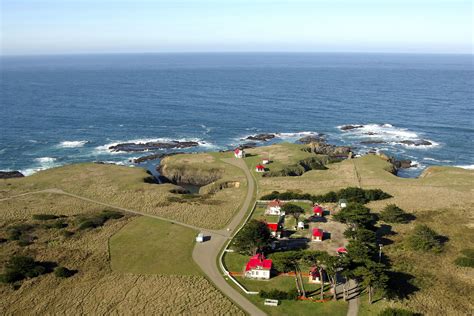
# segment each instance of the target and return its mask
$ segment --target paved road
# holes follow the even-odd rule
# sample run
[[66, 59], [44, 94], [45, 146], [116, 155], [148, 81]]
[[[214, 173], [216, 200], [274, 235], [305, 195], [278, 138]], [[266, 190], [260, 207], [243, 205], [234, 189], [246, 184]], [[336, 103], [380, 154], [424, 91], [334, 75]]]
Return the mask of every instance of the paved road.
[[360, 304], [358, 292], [358, 287], [357, 283], [353, 280], [350, 280], [349, 282], [348, 309], [347, 316], [356, 316], [358, 315], [359, 305]]
[[[238, 213], [233, 218], [226, 228], [217, 232], [221, 234], [211, 233], [210, 235], [211, 239], [209, 241], [196, 245], [193, 251], [193, 258], [196, 262], [210, 279], [222, 292], [236, 303], [246, 312], [251, 315], [265, 315], [265, 313], [258, 308], [241, 294], [241, 293], [230, 286], [224, 278], [223, 274], [219, 268], [218, 259], [220, 252], [230, 237], [232, 237], [242, 221], [246, 217], [247, 212], [254, 202], [253, 195], [255, 188], [255, 183], [253, 178], [244, 161], [240, 159], [224, 159], [224, 161], [237, 167], [243, 170], [247, 179], [247, 195]], [[224, 234], [227, 238], [223, 236]]]

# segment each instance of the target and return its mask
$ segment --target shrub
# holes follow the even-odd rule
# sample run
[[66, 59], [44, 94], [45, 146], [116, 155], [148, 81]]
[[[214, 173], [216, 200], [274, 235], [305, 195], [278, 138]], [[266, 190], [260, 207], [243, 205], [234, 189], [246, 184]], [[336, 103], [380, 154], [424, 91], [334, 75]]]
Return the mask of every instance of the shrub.
[[407, 223], [410, 219], [410, 214], [408, 214], [403, 210], [394, 204], [388, 204], [380, 214], [380, 219], [388, 223]]
[[24, 235], [26, 235], [34, 229], [34, 225], [24, 224], [20, 224], [18, 225], [10, 226], [7, 230], [9, 235], [8, 239], [11, 240], [20, 240], [20, 238]]
[[24, 256], [12, 256], [5, 266], [5, 273], [1, 277], [2, 282], [7, 283], [12, 283], [27, 278], [32, 278], [48, 272], [48, 270], [44, 263], [39, 262], [35, 261], [32, 257]]
[[65, 230], [60, 233], [65, 237], [70, 237], [75, 234], [74, 233], [74, 232], [67, 230]]
[[293, 289], [287, 292], [276, 289], [273, 289], [268, 291], [264, 291], [264, 290], [260, 291], [259, 296], [266, 299], [287, 300], [295, 300], [298, 298], [299, 294], [297, 290]]
[[42, 220], [42, 221], [55, 219], [59, 218], [59, 216], [51, 214], [35, 214], [34, 216], [33, 214], [33, 219], [38, 220]]
[[399, 308], [385, 308], [385, 309], [381, 311], [378, 315], [379, 316], [414, 316], [418, 314], [412, 312], [411, 311]]
[[463, 256], [459, 256], [459, 257], [455, 259], [454, 263], [458, 266], [463, 267], [474, 267], [474, 249], [465, 249], [461, 251], [461, 252]]
[[426, 225], [417, 225], [413, 231], [407, 239], [408, 246], [414, 250], [420, 251], [424, 251], [441, 252], [442, 248], [441, 236], [436, 233], [436, 232]]
[[79, 229], [82, 230], [91, 228], [95, 228], [103, 226], [109, 219], [118, 219], [123, 217], [124, 216], [121, 212], [105, 210], [105, 211], [91, 217], [83, 218], [82, 218], [80, 223], [79, 225]]
[[51, 223], [48, 223], [43, 225], [44, 228], [49, 229], [60, 229], [64, 228], [68, 226], [69, 225], [61, 220]]
[[63, 267], [57, 267], [56, 269], [55, 267], [54, 273], [56, 277], [64, 278], [68, 278], [72, 276], [77, 273], [77, 270], [71, 270], [67, 268]]

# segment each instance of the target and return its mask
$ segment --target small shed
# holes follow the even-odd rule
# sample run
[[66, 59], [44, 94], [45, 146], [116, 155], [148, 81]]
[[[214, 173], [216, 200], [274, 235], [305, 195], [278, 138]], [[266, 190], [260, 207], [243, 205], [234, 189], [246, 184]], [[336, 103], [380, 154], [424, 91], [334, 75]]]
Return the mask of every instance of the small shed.
[[324, 234], [322, 229], [317, 228], [313, 228], [312, 233], [312, 240], [315, 241], [323, 241], [323, 236]]
[[262, 158], [262, 164], [264, 164], [265, 165], [270, 163], [270, 160], [268, 158], [264, 158], [263, 160]]
[[305, 223], [303, 221], [299, 221], [297, 225], [297, 228], [300, 229], [304, 229], [305, 227]]
[[204, 242], [204, 235], [203, 233], [199, 233], [196, 238], [196, 242], [200, 243]]
[[237, 158], [243, 158], [245, 157], [245, 153], [243, 149], [237, 148], [234, 151], [234, 156]]
[[265, 172], [265, 167], [261, 164], [260, 164], [256, 166], [255, 171], [258, 172]]
[[267, 227], [268, 227], [270, 231], [272, 236], [275, 237], [279, 238], [281, 235], [281, 228], [279, 224], [280, 223], [267, 223]]
[[321, 275], [318, 268], [319, 267], [313, 266], [309, 272], [309, 275], [308, 282], [313, 284], [316, 283], [321, 283]]
[[322, 207], [318, 205], [315, 205], [313, 208], [313, 212], [314, 216], [321, 217], [323, 216], [324, 211]]

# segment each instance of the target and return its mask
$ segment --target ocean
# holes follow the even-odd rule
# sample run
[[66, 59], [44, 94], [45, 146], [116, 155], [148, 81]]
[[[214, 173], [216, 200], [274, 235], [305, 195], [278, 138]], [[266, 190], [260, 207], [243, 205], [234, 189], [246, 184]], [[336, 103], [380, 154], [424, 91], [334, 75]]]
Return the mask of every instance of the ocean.
[[[130, 159], [152, 153], [135, 153], [111, 152], [107, 147], [120, 142], [136, 142], [150, 140], [196, 140], [200, 146], [183, 151], [201, 151], [229, 149], [245, 142], [243, 138], [256, 133], [276, 133], [277, 137], [270, 142], [295, 141], [305, 135], [324, 133], [330, 143], [352, 145], [359, 154], [373, 149], [384, 151], [398, 158], [412, 160], [416, 166], [402, 172], [401, 176], [416, 177], [426, 167], [432, 165], [448, 165], [473, 169], [474, 104], [473, 100], [474, 82], [473, 55], [352, 54], [294, 53], [223, 53], [215, 54], [198, 53], [194, 54], [129, 54], [14, 57], [0, 57], [1, 93], [0, 140], [0, 170], [19, 170], [27, 175], [49, 168], [75, 162], [100, 161], [131, 165]], [[339, 128], [347, 124], [360, 124], [361, 128], [345, 131]], [[145, 163], [145, 167], [152, 168], [156, 161]], [[420, 147], [413, 144], [425, 141]]]

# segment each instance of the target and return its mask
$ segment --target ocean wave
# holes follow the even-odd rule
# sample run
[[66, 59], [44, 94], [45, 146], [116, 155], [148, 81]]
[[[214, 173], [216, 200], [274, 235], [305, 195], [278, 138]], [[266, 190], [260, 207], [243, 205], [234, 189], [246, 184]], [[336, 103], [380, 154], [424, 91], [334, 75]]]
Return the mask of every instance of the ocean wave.
[[424, 157], [423, 160], [437, 162], [446, 163], [450, 163], [453, 161], [451, 160], [440, 160], [433, 158], [428, 157]]
[[58, 147], [65, 148], [73, 148], [82, 147], [89, 142], [85, 140], [81, 140], [79, 141], [63, 141], [59, 143]]
[[282, 139], [286, 139], [301, 138], [307, 136], [316, 136], [320, 134], [318, 132], [310, 131], [301, 131], [299, 132], [290, 132], [284, 133], [286, 132], [280, 133], [275, 133], [275, 136]]
[[[423, 138], [422, 136], [415, 132], [405, 128], [397, 127], [391, 124], [386, 123], [384, 124], [355, 124], [336, 126], [342, 131], [344, 136], [352, 139], [361, 141], [363, 144], [376, 146], [382, 144], [388, 144], [394, 146], [402, 146], [407, 148], [426, 149], [440, 146], [440, 144], [432, 140]], [[347, 129], [347, 126], [351, 126], [352, 128]]]
[[472, 165], [458, 165], [454, 166], [456, 167], [469, 170], [474, 170], [474, 164], [470, 164]]
[[50, 157], [38, 157], [40, 158], [35, 158], [35, 161], [42, 163], [51, 163], [57, 160], [56, 158]]

